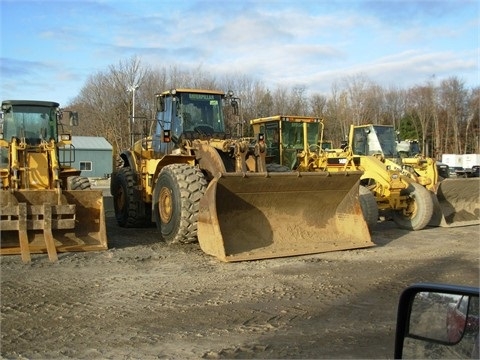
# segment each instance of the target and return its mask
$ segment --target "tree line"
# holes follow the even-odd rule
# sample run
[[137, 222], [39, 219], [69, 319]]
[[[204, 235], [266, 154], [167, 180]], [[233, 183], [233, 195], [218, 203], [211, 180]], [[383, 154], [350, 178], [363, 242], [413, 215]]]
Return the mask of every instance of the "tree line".
[[[385, 89], [361, 74], [345, 78], [331, 85], [330, 95], [308, 93], [305, 87], [279, 87], [272, 89], [262, 82], [244, 74], [234, 73], [219, 77], [200, 68], [185, 70], [176, 65], [154, 69], [141, 63], [139, 57], [131, 57], [90, 76], [76, 97], [68, 107], [79, 112], [81, 119], [76, 135], [105, 137], [112, 145], [115, 154], [130, 146], [131, 125], [132, 110], [136, 111], [134, 124], [139, 124], [141, 119], [153, 119], [155, 115], [155, 94], [172, 88], [197, 88], [233, 91], [240, 100], [241, 117], [226, 107], [226, 123], [228, 131], [233, 135], [250, 136], [249, 120], [260, 117], [279, 115], [303, 115], [323, 118], [325, 125], [325, 139], [332, 140], [336, 147], [347, 138], [350, 125], [375, 124], [393, 125], [398, 131], [400, 139], [418, 140], [424, 155], [440, 159], [443, 153], [480, 153], [480, 87], [467, 89], [463, 81], [453, 76], [436, 84], [431, 80], [407, 89], [392, 87]], [[241, 120], [245, 126], [238, 127]], [[239, 128], [243, 129], [243, 134], [238, 133]]]

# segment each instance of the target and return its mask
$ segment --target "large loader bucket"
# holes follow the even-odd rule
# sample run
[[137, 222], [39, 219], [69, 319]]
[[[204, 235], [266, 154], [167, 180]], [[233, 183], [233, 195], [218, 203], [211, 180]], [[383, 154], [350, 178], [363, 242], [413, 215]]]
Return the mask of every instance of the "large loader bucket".
[[22, 254], [23, 261], [30, 261], [29, 253], [48, 253], [51, 260], [56, 260], [56, 252], [85, 251], [106, 250], [107, 246], [104, 209], [102, 192], [97, 190], [75, 190], [58, 192], [54, 190], [23, 190], [11, 192], [5, 190], [0, 192], [0, 233], [1, 255], [10, 254]]
[[230, 173], [223, 174], [210, 183], [200, 203], [198, 223], [198, 238], [201, 250], [226, 262], [282, 257], [368, 247], [373, 246], [367, 225], [363, 217], [358, 197], [361, 172], [346, 173], [322, 173], [318, 172], [300, 173], [254, 173], [245, 175]]
[[428, 226], [453, 227], [466, 226], [480, 224], [480, 178], [460, 178], [458, 179], [446, 179], [440, 182], [436, 192], [436, 196], [433, 196], [434, 204], [434, 212]]

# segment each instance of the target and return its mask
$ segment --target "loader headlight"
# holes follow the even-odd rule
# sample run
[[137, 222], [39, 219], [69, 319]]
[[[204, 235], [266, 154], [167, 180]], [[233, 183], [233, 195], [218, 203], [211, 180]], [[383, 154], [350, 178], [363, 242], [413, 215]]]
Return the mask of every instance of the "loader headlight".
[[69, 134], [61, 134], [60, 137], [60, 141], [70, 141], [71, 139], [71, 135]]
[[397, 180], [399, 177], [399, 175], [397, 174], [392, 174], [391, 177], [392, 180]]

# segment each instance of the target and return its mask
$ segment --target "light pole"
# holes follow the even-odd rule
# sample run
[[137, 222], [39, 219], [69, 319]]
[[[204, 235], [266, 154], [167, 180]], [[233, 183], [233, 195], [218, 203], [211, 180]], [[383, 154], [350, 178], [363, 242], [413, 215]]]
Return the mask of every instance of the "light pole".
[[135, 93], [139, 86], [138, 84], [136, 84], [129, 86], [127, 89], [128, 92], [132, 92], [132, 111], [130, 124], [130, 128], [131, 144], [129, 145], [133, 146], [134, 142], [134, 133], [135, 113]]
[[234, 91], [230, 90], [227, 92], [227, 96], [230, 100], [230, 103], [233, 107], [234, 111], [234, 115], [238, 116], [239, 122], [238, 120], [237, 127], [237, 134], [241, 137], [245, 136], [244, 135], [243, 133], [244, 127], [242, 109], [241, 100], [239, 97], [235, 97], [233, 92]]

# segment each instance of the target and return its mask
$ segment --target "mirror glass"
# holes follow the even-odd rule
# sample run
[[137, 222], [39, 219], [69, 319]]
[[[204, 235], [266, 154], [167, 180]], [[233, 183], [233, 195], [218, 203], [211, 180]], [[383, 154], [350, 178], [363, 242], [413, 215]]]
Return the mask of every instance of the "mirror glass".
[[412, 305], [408, 332], [404, 346], [404, 358], [473, 358], [478, 359], [479, 337], [478, 333], [479, 327], [479, 306], [478, 297], [457, 295], [434, 292], [421, 292], [415, 295]]

